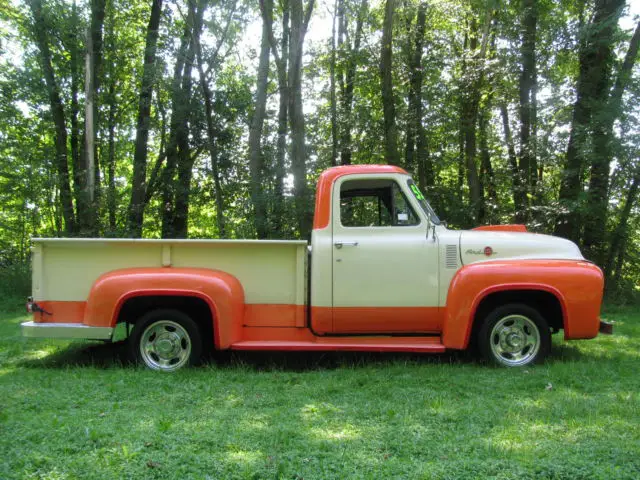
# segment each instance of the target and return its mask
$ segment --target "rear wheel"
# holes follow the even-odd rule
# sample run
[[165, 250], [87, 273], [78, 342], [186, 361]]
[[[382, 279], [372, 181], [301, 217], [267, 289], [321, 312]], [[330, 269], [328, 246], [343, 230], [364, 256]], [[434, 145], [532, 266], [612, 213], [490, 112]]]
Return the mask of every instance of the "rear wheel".
[[494, 309], [486, 318], [478, 336], [478, 345], [481, 352], [488, 361], [502, 366], [513, 367], [524, 366], [540, 362], [546, 357], [550, 350], [551, 342], [551, 333], [547, 323], [537, 310], [525, 304], [509, 304]]
[[181, 311], [168, 309], [159, 309], [148, 312], [136, 322], [132, 335], [129, 339], [132, 357], [139, 363], [144, 363], [149, 369], [170, 372], [195, 363], [200, 359], [202, 352], [202, 341], [197, 324], [187, 315]]

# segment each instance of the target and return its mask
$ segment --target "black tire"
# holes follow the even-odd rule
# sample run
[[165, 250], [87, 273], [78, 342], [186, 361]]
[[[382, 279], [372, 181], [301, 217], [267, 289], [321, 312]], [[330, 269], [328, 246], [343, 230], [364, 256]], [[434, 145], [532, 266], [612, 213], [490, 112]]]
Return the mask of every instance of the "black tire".
[[513, 367], [522, 367], [542, 362], [549, 352], [551, 347], [551, 332], [547, 322], [537, 310], [525, 304], [514, 303], [498, 307], [489, 313], [484, 320], [477, 339], [479, 349], [483, 357], [489, 362], [500, 366]]
[[167, 309], [156, 309], [148, 312], [138, 319], [129, 340], [129, 347], [131, 356], [137, 363], [142, 364], [153, 370], [171, 372], [187, 366], [193, 365], [199, 361], [202, 355], [202, 338], [197, 324], [187, 315], [179, 310]]

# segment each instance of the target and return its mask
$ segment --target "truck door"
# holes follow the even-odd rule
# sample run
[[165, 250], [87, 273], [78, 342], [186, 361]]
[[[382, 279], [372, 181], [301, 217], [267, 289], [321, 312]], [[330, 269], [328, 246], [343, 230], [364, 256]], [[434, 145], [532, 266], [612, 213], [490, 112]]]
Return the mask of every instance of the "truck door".
[[440, 328], [440, 310], [438, 306], [438, 239], [430, 234], [427, 219], [411, 194], [405, 176], [365, 175], [350, 175], [336, 180], [333, 193], [333, 333], [382, 333], [437, 332]]

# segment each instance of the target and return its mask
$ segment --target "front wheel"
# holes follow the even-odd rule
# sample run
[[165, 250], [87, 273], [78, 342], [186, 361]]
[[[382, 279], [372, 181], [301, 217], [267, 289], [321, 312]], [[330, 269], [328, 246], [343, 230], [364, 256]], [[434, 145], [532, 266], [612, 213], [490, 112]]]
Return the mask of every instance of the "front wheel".
[[197, 324], [186, 314], [177, 310], [159, 309], [148, 312], [136, 322], [133, 333], [129, 340], [130, 344], [131, 354], [136, 361], [144, 364], [151, 369], [168, 372], [177, 370], [185, 366], [194, 364], [200, 358], [202, 351], [202, 342]]
[[481, 352], [488, 361], [502, 366], [513, 367], [525, 366], [542, 361], [550, 351], [551, 343], [551, 333], [547, 323], [537, 310], [524, 304], [510, 304], [495, 308], [486, 318], [478, 336], [478, 345]]

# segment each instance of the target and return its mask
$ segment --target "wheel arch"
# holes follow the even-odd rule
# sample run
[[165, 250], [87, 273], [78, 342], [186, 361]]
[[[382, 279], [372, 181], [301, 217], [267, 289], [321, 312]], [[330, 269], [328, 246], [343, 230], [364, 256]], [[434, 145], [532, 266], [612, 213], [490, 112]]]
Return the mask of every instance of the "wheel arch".
[[92, 286], [87, 302], [84, 323], [89, 325], [114, 327], [118, 322], [124, 320], [122, 313], [129, 313], [142, 305], [146, 305], [150, 308], [159, 308], [178, 305], [203, 312], [202, 303], [207, 305], [215, 348], [224, 349], [239, 339], [244, 311], [244, 291], [237, 278], [225, 272], [206, 269], [176, 268], [139, 268], [112, 271], [100, 277]]
[[561, 292], [556, 288], [548, 284], [523, 282], [521, 283], [507, 283], [487, 286], [476, 293], [468, 292], [465, 288], [459, 287], [457, 293], [454, 288], [449, 296], [443, 328], [443, 343], [447, 348], [458, 349], [466, 349], [480, 328], [483, 318], [493, 309], [500, 304], [513, 303], [523, 303], [536, 309], [544, 316], [550, 314], [551, 318], [547, 320], [550, 326], [555, 329], [567, 328], [567, 305]]
[[465, 347], [474, 342], [477, 335], [482, 326], [483, 321], [491, 311], [502, 305], [514, 303], [521, 303], [534, 309], [543, 317], [554, 332], [565, 328], [566, 306], [561, 294], [554, 288], [547, 285], [540, 285], [521, 287], [510, 285], [503, 288], [489, 288], [479, 294], [474, 303], [471, 328], [467, 338]]
[[203, 339], [203, 346], [210, 349], [217, 348], [219, 342], [218, 329], [214, 326], [218, 315], [216, 305], [211, 298], [201, 292], [184, 290], [180, 291], [146, 290], [138, 290], [124, 295], [120, 298], [114, 312], [115, 320], [114, 324], [125, 323], [130, 325], [134, 324], [146, 313], [154, 310], [163, 309], [177, 310], [186, 314], [198, 325]]

